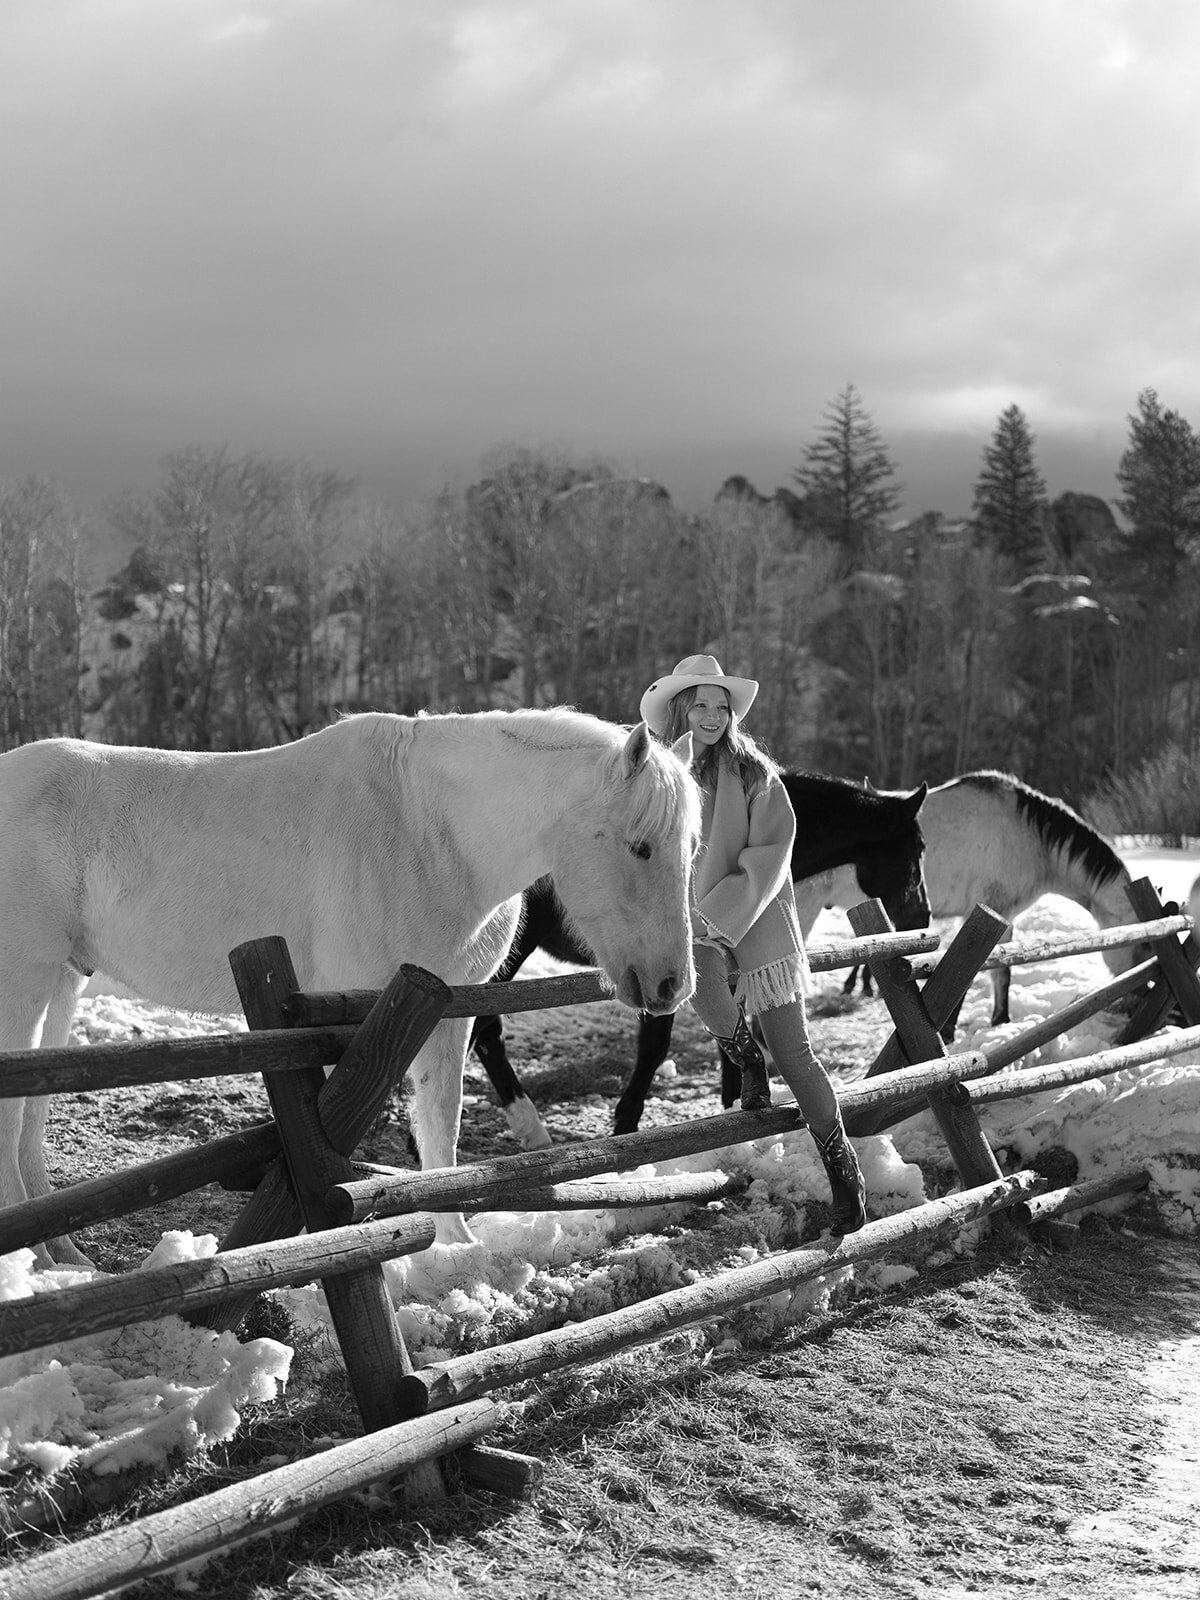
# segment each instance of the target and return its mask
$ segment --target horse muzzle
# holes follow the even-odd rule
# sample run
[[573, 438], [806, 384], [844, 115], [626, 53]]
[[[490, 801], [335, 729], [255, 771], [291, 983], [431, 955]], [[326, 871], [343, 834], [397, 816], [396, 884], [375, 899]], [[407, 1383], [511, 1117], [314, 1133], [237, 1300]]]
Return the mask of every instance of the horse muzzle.
[[655, 982], [653, 978], [640, 973], [632, 965], [626, 968], [617, 986], [618, 998], [633, 1009], [655, 1015], [671, 1014], [690, 996], [694, 988], [694, 973], [681, 973], [671, 970]]

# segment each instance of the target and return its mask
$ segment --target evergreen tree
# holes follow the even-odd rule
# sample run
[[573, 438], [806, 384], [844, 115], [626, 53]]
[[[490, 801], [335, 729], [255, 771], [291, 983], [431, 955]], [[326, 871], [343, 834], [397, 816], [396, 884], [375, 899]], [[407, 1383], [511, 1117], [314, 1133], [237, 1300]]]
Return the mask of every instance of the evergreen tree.
[[803, 488], [818, 527], [840, 550], [846, 570], [860, 569], [878, 529], [899, 508], [901, 485], [895, 481], [895, 469], [878, 429], [853, 384], [849, 384], [823, 412], [827, 426], [805, 450], [803, 464], [792, 472], [795, 481]]
[[1131, 526], [1118, 540], [1120, 578], [1136, 593], [1149, 597], [1172, 597], [1188, 563], [1200, 550], [1200, 438], [1179, 412], [1162, 410], [1156, 391], [1147, 388], [1138, 395], [1138, 414], [1130, 417], [1130, 437], [1116, 474], [1123, 493], [1118, 505]]
[[1013, 403], [1000, 415], [990, 442], [984, 452], [982, 469], [974, 490], [974, 522], [980, 540], [994, 551], [1013, 576], [1022, 577], [1043, 567], [1048, 552], [1046, 536], [1046, 488], [1035, 463], [1033, 438], [1022, 410]]

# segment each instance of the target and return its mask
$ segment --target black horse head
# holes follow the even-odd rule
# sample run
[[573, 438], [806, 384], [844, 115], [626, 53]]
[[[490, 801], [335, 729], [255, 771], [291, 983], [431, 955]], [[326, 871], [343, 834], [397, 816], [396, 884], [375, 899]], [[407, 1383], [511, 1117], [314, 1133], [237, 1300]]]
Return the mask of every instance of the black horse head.
[[781, 776], [798, 820], [792, 859], [792, 875], [795, 881], [842, 865], [852, 865], [865, 898], [879, 898], [895, 928], [902, 930], [927, 928], [931, 912], [923, 875], [924, 838], [918, 816], [927, 792], [925, 783], [910, 791], [881, 791], [848, 779], [807, 772], [791, 772]]

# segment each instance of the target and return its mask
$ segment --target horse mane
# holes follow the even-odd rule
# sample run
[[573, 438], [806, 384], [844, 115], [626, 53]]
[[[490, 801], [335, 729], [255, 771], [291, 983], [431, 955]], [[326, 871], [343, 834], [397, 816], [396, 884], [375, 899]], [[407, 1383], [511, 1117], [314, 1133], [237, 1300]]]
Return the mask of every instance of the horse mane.
[[625, 825], [630, 837], [656, 843], [672, 836], [678, 828], [680, 816], [685, 816], [692, 832], [697, 838], [700, 830], [700, 805], [697, 790], [682, 762], [651, 735], [649, 757], [631, 779], [621, 772], [623, 740], [601, 759], [600, 774], [605, 787], [623, 784], [628, 804]]
[[649, 756], [631, 779], [622, 772], [623, 752], [629, 729], [568, 706], [554, 707], [483, 713], [485, 717], [503, 719], [497, 723], [502, 733], [531, 747], [559, 749], [599, 749], [598, 781], [603, 790], [623, 789], [628, 807], [623, 823], [631, 836], [657, 843], [675, 833], [681, 810], [690, 810], [693, 829], [699, 831], [699, 808], [683, 765], [655, 737], [649, 739]]
[[673, 834], [681, 809], [691, 806], [693, 828], [699, 831], [699, 811], [682, 764], [651, 736], [649, 757], [630, 781], [621, 770], [623, 749], [629, 730], [567, 705], [541, 708], [496, 709], [475, 713], [418, 713], [413, 717], [377, 712], [352, 713], [340, 719], [340, 725], [355, 724], [384, 743], [393, 762], [401, 759], [404, 748], [420, 740], [423, 729], [447, 731], [469, 740], [482, 726], [530, 751], [593, 752], [598, 758], [598, 787], [606, 791], [621, 788], [629, 806], [624, 822], [631, 836], [657, 843]]
[[1063, 800], [1046, 795], [1010, 773], [987, 769], [964, 774], [950, 781], [957, 784], [966, 784], [995, 796], [1010, 796], [1019, 816], [1050, 848], [1062, 851], [1082, 865], [1092, 882], [1102, 885], [1127, 876], [1127, 868], [1108, 841]]

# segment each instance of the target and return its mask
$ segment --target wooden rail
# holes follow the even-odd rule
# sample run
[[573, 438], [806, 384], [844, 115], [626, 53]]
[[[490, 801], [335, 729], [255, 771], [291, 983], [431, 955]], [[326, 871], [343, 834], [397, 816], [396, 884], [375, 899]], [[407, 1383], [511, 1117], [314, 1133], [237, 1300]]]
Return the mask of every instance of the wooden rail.
[[[981, 972], [1008, 969], [1020, 965], [1060, 959], [1075, 955], [1122, 948], [1189, 931], [1193, 923], [1189, 915], [1177, 914], [1132, 924], [1121, 925], [1066, 939], [1050, 938], [1022, 939], [997, 945], [980, 967]], [[908, 965], [908, 976], [928, 979], [937, 969], [942, 959], [936, 955], [910, 958]]]
[[881, 1256], [901, 1245], [930, 1239], [1030, 1197], [1047, 1185], [1035, 1172], [1022, 1172], [868, 1223], [855, 1234], [786, 1252], [653, 1297], [643, 1302], [504, 1345], [423, 1367], [407, 1381], [421, 1409], [464, 1403], [469, 1398], [579, 1362], [593, 1361], [695, 1324], [713, 1320], [733, 1310], [820, 1277], [848, 1264]]
[[[507, 984], [455, 985], [443, 1015], [447, 1018], [489, 1015], [505, 1015], [613, 999], [612, 989], [604, 975], [594, 968], [561, 975], [512, 981]], [[890, 929], [885, 933], [811, 947], [808, 952], [812, 971], [827, 971], [856, 965], [882, 956], [908, 956], [937, 949], [940, 936], [923, 931], [899, 932]], [[300, 1027], [327, 1030], [363, 1022], [378, 998], [379, 990], [297, 992], [288, 1004], [287, 1014]]]
[[160, 1575], [184, 1564], [213, 1556], [380, 1480], [414, 1471], [495, 1431], [503, 1416], [502, 1407], [489, 1398], [375, 1431], [315, 1455], [260, 1473], [253, 1480], [238, 1482], [190, 1502], [7, 1566], [4, 1575], [4, 1600], [85, 1600]]

